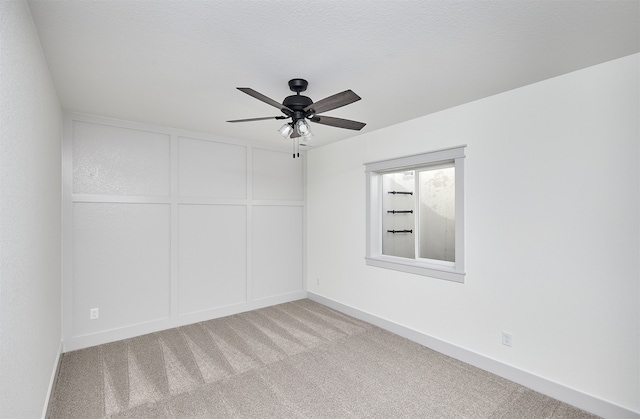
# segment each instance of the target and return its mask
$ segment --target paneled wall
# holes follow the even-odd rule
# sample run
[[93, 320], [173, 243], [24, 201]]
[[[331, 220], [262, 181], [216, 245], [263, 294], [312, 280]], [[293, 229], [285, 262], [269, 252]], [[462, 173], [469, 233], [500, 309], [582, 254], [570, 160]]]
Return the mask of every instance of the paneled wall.
[[[66, 114], [63, 158], [64, 198], [64, 246], [63, 299], [64, 350], [72, 350], [304, 297], [304, 159], [292, 159], [289, 152], [250, 143], [201, 134], [77, 114]], [[90, 312], [97, 308], [98, 318], [91, 319]]]

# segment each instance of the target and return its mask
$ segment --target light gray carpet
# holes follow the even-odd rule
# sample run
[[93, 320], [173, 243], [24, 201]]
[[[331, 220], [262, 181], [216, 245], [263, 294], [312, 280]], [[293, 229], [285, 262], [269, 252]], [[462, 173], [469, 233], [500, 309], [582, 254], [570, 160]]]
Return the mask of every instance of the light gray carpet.
[[233, 418], [397, 418], [404, 417], [437, 418], [596, 418], [588, 413], [446, 356], [309, 300], [302, 300], [63, 354], [48, 414], [48, 418]]

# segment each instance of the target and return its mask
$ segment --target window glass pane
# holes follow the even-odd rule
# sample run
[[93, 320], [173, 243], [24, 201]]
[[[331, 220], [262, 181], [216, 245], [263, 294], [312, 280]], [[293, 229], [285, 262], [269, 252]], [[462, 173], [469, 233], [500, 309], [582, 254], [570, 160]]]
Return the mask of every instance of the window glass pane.
[[444, 261], [455, 262], [455, 167], [447, 167], [419, 172], [420, 218], [419, 257]]
[[413, 170], [394, 173], [389, 173], [382, 175], [382, 254], [415, 259], [415, 210], [415, 196], [414, 192], [415, 182], [415, 174]]

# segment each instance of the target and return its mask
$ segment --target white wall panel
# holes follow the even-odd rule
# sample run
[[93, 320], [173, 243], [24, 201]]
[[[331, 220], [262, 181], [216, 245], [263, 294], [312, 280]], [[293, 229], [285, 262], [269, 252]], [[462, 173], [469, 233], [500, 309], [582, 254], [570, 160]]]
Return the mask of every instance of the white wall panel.
[[28, 4], [24, 1], [0, 1], [0, 418], [44, 418], [61, 347], [61, 255], [60, 250], [61, 218], [61, 109], [30, 13]]
[[[73, 335], [78, 336], [170, 317], [170, 206], [165, 204], [81, 203], [75, 203], [74, 207], [73, 252]], [[99, 319], [90, 320], [88, 311], [93, 308], [99, 308]]]
[[170, 195], [170, 135], [79, 121], [74, 121], [73, 128], [73, 192], [84, 194], [166, 196]]
[[[635, 55], [585, 69], [318, 148], [309, 151], [307, 242], [309, 291], [447, 343], [607, 402], [640, 412], [640, 315], [640, 225], [639, 56]], [[366, 236], [364, 163], [452, 147], [467, 143], [465, 165], [465, 237], [466, 275], [464, 285], [365, 265], [364, 259]], [[502, 330], [514, 335], [511, 348], [501, 344]]]
[[246, 147], [242, 146], [190, 138], [178, 137], [179, 197], [186, 197], [246, 199], [246, 182], [247, 178]]
[[178, 287], [179, 314], [186, 314], [228, 305], [246, 302], [247, 277], [246, 272], [247, 253], [246, 226], [246, 206], [235, 205], [179, 205], [179, 276]]
[[303, 164], [301, 158], [293, 159], [290, 153], [256, 148], [253, 151], [253, 198], [257, 200], [303, 200]]
[[[63, 149], [63, 320], [64, 352], [305, 297], [303, 274], [304, 157], [295, 160], [286, 152], [255, 147], [250, 143], [203, 134], [98, 117], [68, 113], [65, 117]], [[99, 319], [89, 320], [89, 309], [99, 308]]]
[[302, 280], [303, 276], [303, 212], [301, 206], [254, 206], [253, 211], [253, 299], [260, 299], [294, 292], [303, 288]]

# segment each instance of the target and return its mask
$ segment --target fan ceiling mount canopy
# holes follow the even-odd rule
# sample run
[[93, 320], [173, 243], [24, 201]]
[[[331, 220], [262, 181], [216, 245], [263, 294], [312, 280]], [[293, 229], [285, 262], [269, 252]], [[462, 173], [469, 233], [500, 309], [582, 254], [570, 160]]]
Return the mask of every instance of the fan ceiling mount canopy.
[[[305, 79], [295, 78], [288, 81], [289, 89], [297, 94], [287, 97], [280, 103], [250, 88], [238, 87], [237, 89], [261, 101], [279, 109], [285, 115], [244, 119], [226, 121], [233, 123], [275, 119], [282, 120], [291, 118], [291, 122], [287, 123], [281, 127], [279, 131], [284, 137], [299, 140], [300, 136], [309, 139], [312, 134], [307, 120], [312, 122], [335, 127], [354, 130], [361, 130], [366, 124], [361, 122], [339, 118], [326, 116], [318, 114], [342, 107], [362, 99], [351, 90], [346, 90], [323, 99], [316, 102], [300, 93], [307, 90], [308, 83]], [[294, 159], [299, 154], [294, 150]]]

